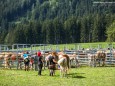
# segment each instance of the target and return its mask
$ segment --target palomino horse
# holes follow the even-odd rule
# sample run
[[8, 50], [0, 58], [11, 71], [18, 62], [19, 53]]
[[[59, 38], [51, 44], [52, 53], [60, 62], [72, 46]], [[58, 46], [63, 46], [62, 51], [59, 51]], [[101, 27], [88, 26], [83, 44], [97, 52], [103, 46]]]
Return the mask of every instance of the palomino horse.
[[10, 64], [11, 62], [10, 61], [11, 53], [3, 52], [1, 53], [0, 54], [0, 60], [3, 62], [1, 64], [6, 68], [10, 68]]
[[2, 51], [0, 54], [0, 66], [4, 67], [4, 57], [5, 55]]
[[60, 67], [60, 76], [62, 77], [66, 77], [67, 76], [67, 72], [69, 68], [69, 63], [70, 59], [68, 55], [64, 54], [65, 55], [59, 55], [59, 59], [60, 58], [58, 62], [58, 63]]
[[14, 66], [14, 62], [16, 62], [18, 54], [13, 52], [8, 52], [10, 53], [5, 53], [5, 54], [4, 58], [6, 62], [6, 66], [11, 69], [12, 66]]
[[11, 58], [12, 54], [10, 53], [6, 53], [5, 51], [4, 55], [5, 53], [4, 58], [4, 64], [5, 68], [10, 68], [11, 69], [12, 62]]
[[94, 54], [88, 54], [89, 64], [89, 66], [94, 67], [96, 67], [96, 55]]

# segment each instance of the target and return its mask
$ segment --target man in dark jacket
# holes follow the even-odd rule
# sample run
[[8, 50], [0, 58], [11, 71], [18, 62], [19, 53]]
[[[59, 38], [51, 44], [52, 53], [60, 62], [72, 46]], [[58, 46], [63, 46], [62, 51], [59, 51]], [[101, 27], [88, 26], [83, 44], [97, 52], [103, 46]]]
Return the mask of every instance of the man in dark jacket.
[[43, 60], [41, 54], [41, 52], [39, 52], [37, 53], [38, 59], [38, 75], [41, 75], [43, 64]]

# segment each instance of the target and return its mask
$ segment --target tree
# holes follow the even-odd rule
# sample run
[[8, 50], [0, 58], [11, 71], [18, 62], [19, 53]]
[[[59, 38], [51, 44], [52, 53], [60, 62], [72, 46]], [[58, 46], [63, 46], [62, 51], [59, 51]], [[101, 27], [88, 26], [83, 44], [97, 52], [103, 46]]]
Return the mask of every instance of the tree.
[[53, 29], [52, 20], [45, 20], [42, 25], [42, 30], [43, 36], [42, 34], [43, 39], [43, 43], [47, 44], [46, 43], [48, 44], [51, 43], [54, 43], [55, 37], [54, 33], [55, 35], [55, 33]]
[[111, 42], [115, 42], [115, 22], [113, 22], [107, 29], [106, 31], [107, 35], [107, 41], [111, 43]]

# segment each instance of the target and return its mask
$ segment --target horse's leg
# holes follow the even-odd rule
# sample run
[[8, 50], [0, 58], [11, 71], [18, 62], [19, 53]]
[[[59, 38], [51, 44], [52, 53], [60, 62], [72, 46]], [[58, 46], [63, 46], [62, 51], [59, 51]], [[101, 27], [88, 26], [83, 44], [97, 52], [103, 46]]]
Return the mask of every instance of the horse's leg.
[[10, 61], [9, 63], [9, 67], [11, 70], [12, 61]]
[[68, 70], [66, 67], [65, 73], [65, 77], [69, 78], [68, 77], [67, 74], [67, 70]]
[[98, 59], [98, 63], [100, 67], [100, 61], [102, 60]]
[[63, 76], [63, 68], [64, 67], [60, 66], [60, 75], [61, 79]]
[[14, 63], [11, 59], [10, 62], [10, 69], [11, 69]]
[[102, 63], [103, 61], [102, 66], [105, 66], [105, 59], [101, 59], [103, 60]]
[[96, 67], [96, 60], [94, 58], [93, 63], [94, 67]]
[[60, 69], [60, 76], [62, 79], [63, 75], [63, 71], [64, 70]]
[[75, 61], [76, 59], [76, 67], [80, 67], [80, 65], [78, 59], [76, 57]]
[[7, 60], [6, 64], [6, 68], [9, 68], [9, 62]]
[[62, 72], [62, 77], [65, 77], [65, 67], [63, 67]]
[[70, 66], [71, 68], [71, 63], [72, 63], [70, 59]]
[[50, 65], [49, 61], [47, 61], [47, 66], [49, 70], [49, 63]]
[[17, 62], [17, 71], [19, 67], [19, 62]]
[[20, 62], [20, 68], [22, 71], [22, 62]]
[[7, 60], [7, 68], [10, 68], [11, 69], [10, 63], [11, 64], [9, 60]]
[[68, 68], [66, 66], [63, 71], [64, 71], [64, 77], [67, 77], [67, 72]]
[[63, 77], [66, 77], [66, 69], [64, 67], [63, 73]]

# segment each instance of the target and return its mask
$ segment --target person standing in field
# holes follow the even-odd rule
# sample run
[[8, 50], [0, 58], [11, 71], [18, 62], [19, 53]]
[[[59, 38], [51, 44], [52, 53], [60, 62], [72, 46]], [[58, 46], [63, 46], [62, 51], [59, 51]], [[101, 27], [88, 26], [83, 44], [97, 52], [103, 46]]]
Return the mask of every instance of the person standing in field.
[[41, 75], [43, 64], [43, 59], [41, 53], [42, 52], [38, 52], [37, 54], [38, 58], [38, 75]]
[[54, 52], [52, 52], [50, 57], [49, 58], [49, 64], [50, 76], [53, 76], [55, 73], [56, 68], [56, 64], [57, 62], [55, 57], [57, 57], [56, 53]]
[[28, 53], [26, 51], [23, 55], [24, 58], [25, 70], [26, 71], [30, 70], [29, 69], [29, 65], [30, 59], [29, 61]]

